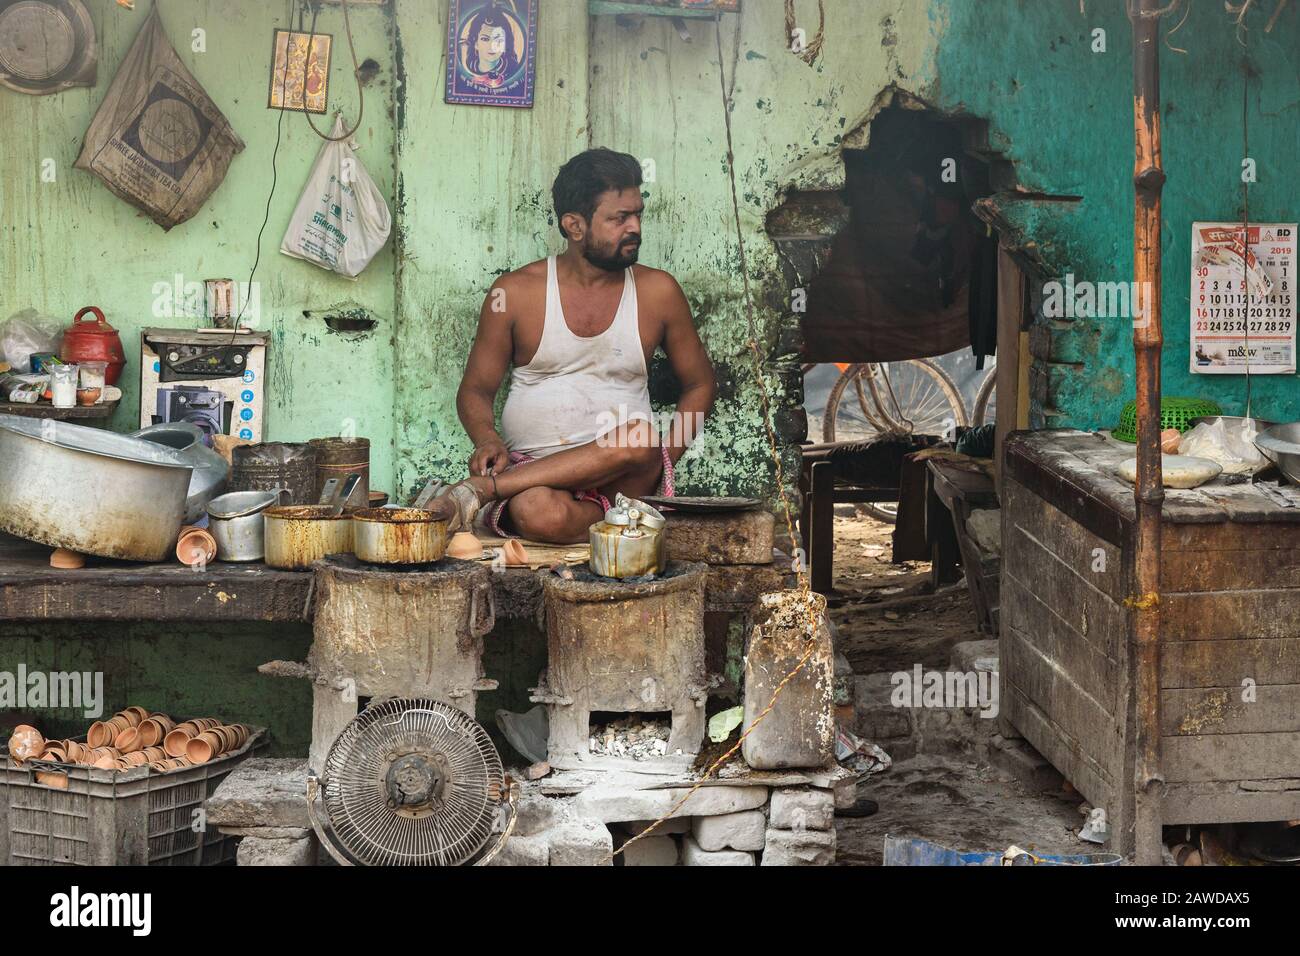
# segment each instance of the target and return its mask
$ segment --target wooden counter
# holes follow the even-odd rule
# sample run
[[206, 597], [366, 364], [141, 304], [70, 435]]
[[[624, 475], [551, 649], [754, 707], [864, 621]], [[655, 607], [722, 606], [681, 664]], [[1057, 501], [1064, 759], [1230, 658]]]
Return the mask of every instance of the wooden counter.
[[[1222, 478], [1192, 491], [1166, 489], [1161, 566], [1161, 770], [1166, 786], [1162, 812], [1164, 824], [1290, 819], [1300, 817], [1300, 490], [1284, 484], [1278, 491], [1286, 506], [1251, 484], [1228, 485]], [[1134, 840], [1132, 615], [1126, 603], [1135, 591], [1133, 562], [1135, 529], [1133, 488], [1109, 470], [1134, 450], [1101, 436], [1073, 431], [1018, 432], [1008, 440], [1002, 498], [1001, 712], [1089, 801], [1108, 810], [1114, 850], [1130, 854]]]
[[206, 622], [309, 620], [307, 609], [312, 573], [268, 569], [263, 563], [235, 564], [216, 562], [199, 572], [174, 562], [167, 564], [146, 564], [89, 557], [83, 569], [62, 570], [49, 567], [50, 548], [0, 533], [0, 620], [140, 620]]

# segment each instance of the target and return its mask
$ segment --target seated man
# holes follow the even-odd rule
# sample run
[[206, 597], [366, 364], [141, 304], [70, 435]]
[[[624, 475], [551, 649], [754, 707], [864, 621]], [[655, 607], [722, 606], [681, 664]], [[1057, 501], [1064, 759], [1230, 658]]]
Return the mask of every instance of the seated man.
[[[430, 508], [448, 516], [453, 530], [467, 529], [482, 508], [490, 531], [552, 543], [581, 543], [618, 492], [637, 498], [662, 488], [671, 495], [673, 469], [711, 408], [716, 388], [712, 365], [699, 339], [681, 286], [666, 272], [636, 264], [641, 238], [641, 167], [633, 156], [595, 148], [574, 157], [561, 168], [553, 187], [555, 213], [568, 244], [565, 253], [529, 264], [496, 280], [486, 297], [457, 400], [459, 417], [475, 447], [469, 462], [470, 477], [436, 499]], [[663, 347], [682, 388], [671, 430], [661, 437], [654, 427], [647, 386], [647, 365], [658, 347]], [[493, 401], [506, 371], [513, 364], [512, 382], [498, 434], [494, 426]]]

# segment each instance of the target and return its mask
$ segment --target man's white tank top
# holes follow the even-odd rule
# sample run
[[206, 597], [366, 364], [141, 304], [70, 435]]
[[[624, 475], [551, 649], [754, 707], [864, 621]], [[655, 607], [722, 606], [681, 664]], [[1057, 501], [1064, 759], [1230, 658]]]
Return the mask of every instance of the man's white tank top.
[[611, 326], [599, 335], [584, 338], [572, 332], [563, 318], [555, 256], [547, 259], [547, 289], [543, 332], [536, 354], [526, 366], [513, 369], [511, 388], [501, 417], [502, 435], [509, 449], [537, 458], [587, 443], [631, 420], [653, 421], [647, 386], [647, 369], [639, 332], [637, 294], [632, 268], [626, 268], [622, 295]]

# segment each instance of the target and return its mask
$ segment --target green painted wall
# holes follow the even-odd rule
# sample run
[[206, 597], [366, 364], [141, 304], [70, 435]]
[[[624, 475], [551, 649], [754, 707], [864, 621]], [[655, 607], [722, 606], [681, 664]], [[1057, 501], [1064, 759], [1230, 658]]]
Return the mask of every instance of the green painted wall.
[[[721, 379], [720, 400], [707, 434], [681, 466], [686, 491], [750, 492], [770, 481], [742, 293], [727, 176], [714, 24], [692, 20], [689, 44], [665, 18], [588, 17], [585, 0], [547, 0], [542, 10], [537, 104], [531, 111], [449, 106], [442, 101], [446, 0], [394, 0], [388, 7], [353, 10], [358, 55], [380, 64], [368, 91], [360, 154], [395, 211], [395, 239], [355, 283], [278, 254], [278, 243], [319, 144], [300, 115], [286, 115], [277, 190], [262, 247], [260, 326], [273, 334], [267, 435], [288, 441], [354, 428], [372, 439], [373, 485], [408, 493], [430, 474], [458, 478], [469, 450], [454, 413], [454, 396], [483, 294], [496, 275], [561, 247], [549, 205], [549, 184], [561, 162], [589, 144], [623, 148], [653, 163], [643, 261], [672, 270], [686, 290]], [[843, 182], [840, 147], [866, 145], [869, 119], [891, 84], [935, 106], [988, 120], [991, 146], [1014, 162], [1019, 182], [1031, 189], [1083, 196], [1074, 212], [1030, 215], [1025, 231], [1057, 268], [1094, 281], [1122, 280], [1130, 271], [1131, 174], [1130, 35], [1120, 4], [1069, 0], [911, 3], [836, 0], [826, 4], [826, 44], [813, 67], [788, 53], [781, 4], [750, 2], [741, 21], [733, 122], [743, 229], [757, 308], [756, 327], [783, 442], [798, 440], [800, 423], [783, 410], [798, 403], [797, 328], [763, 219], [790, 189], [834, 189]], [[106, 0], [90, 0], [102, 49], [99, 86], [38, 99], [0, 91], [0, 318], [29, 305], [67, 320], [84, 303], [102, 304], [137, 358], [138, 329], [151, 324], [194, 325], [197, 318], [154, 316], [157, 283], [222, 276], [246, 279], [266, 198], [278, 114], [264, 108], [271, 30], [286, 16], [282, 4], [168, 0], [162, 12], [172, 43], [249, 144], [201, 215], [166, 234], [73, 165], [87, 124], [151, 1], [131, 13]], [[1239, 216], [1241, 48], [1222, 10], [1196, 4], [1175, 40], [1188, 54], [1164, 50], [1166, 392], [1210, 394], [1234, 411], [1241, 398], [1241, 378], [1190, 376], [1186, 369], [1190, 221]], [[1254, 219], [1295, 219], [1288, 179], [1296, 148], [1296, 11], [1288, 11], [1267, 35], [1262, 10], [1250, 16], [1255, 83], [1249, 113], [1260, 180], [1250, 195]], [[1051, 384], [1043, 406], [1052, 422], [1105, 425], [1133, 385], [1125, 320], [1083, 320], [1055, 330], [1043, 372]], [[319, 28], [336, 36], [331, 103], [355, 111], [340, 8], [322, 9]], [[1300, 417], [1300, 395], [1287, 375], [1258, 382], [1259, 411], [1281, 418]], [[374, 332], [346, 336], [327, 330], [320, 314], [341, 307], [367, 309], [379, 322]], [[132, 365], [114, 428], [135, 426], [137, 365]], [[723, 60], [731, 71], [735, 17], [722, 23]], [[800, 3], [799, 26], [815, 33], [815, 5]], [[1092, 28], [1106, 29], [1107, 53], [1090, 51]], [[46, 157], [57, 163], [57, 182], [39, 180]], [[206, 53], [190, 49], [195, 28], [206, 31]], [[658, 364], [655, 398], [671, 399]]]
[[[271, 159], [280, 113], [266, 109], [272, 30], [285, 26], [285, 4], [218, 0], [168, 0], [160, 6], [165, 28], [180, 57], [226, 115], [247, 146], [199, 215], [167, 233], [109, 191], [97, 178], [73, 167], [86, 129], [152, 2], [140, 0], [132, 13], [107, 0], [89, 0], [101, 49], [97, 87], [38, 98], [0, 90], [0, 320], [28, 306], [68, 322], [81, 306], [97, 303], [121, 332], [128, 356], [123, 401], [111, 425], [121, 431], [138, 427], [139, 330], [147, 326], [192, 327], [206, 323], [195, 317], [154, 315], [155, 284], [221, 278], [248, 281], [271, 182]], [[341, 433], [350, 418], [358, 435], [374, 436], [371, 487], [391, 488], [392, 348], [394, 321], [393, 258], [389, 247], [356, 282], [280, 254], [279, 245], [321, 143], [300, 114], [285, 113], [277, 164], [278, 181], [256, 278], [261, 288], [261, 319], [247, 323], [273, 336], [266, 414], [269, 438], [288, 441]], [[378, 9], [357, 9], [352, 15], [359, 59], [374, 57], [382, 70], [366, 92], [365, 124], [357, 135], [362, 162], [390, 198], [393, 184], [389, 19]], [[356, 93], [338, 9], [322, 12], [320, 30], [336, 34], [330, 101], [355, 116]], [[302, 313], [332, 309], [346, 302], [371, 310], [380, 324], [366, 336], [343, 336]], [[55, 160], [56, 182], [41, 181], [42, 160]], [[206, 53], [191, 50], [193, 30], [205, 30]]]

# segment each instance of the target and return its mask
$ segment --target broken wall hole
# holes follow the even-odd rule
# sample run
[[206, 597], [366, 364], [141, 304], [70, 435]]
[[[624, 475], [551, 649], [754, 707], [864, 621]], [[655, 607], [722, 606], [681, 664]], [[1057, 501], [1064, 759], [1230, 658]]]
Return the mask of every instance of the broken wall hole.
[[799, 313], [805, 362], [888, 362], [942, 355], [969, 346], [980, 334], [977, 321], [996, 290], [996, 241], [971, 209], [975, 201], [1015, 186], [1012, 164], [988, 146], [988, 124], [984, 120], [902, 105], [896, 96], [893, 104], [878, 111], [866, 125], [847, 135], [842, 153], [845, 186], [835, 191], [795, 191], [767, 217], [767, 230], [778, 250], [786, 289], [802, 290], [802, 301], [782, 304]]

